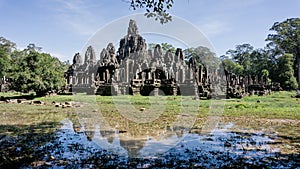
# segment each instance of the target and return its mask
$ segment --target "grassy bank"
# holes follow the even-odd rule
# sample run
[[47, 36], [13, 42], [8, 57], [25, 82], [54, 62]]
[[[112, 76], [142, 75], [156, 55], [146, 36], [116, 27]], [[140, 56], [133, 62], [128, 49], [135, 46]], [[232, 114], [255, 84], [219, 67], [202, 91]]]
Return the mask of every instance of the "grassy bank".
[[[56, 124], [66, 117], [71, 118], [76, 123], [78, 123], [78, 116], [83, 116], [89, 120], [94, 121], [102, 118], [107, 122], [109, 126], [118, 126], [123, 130], [127, 130], [136, 129], [133, 133], [138, 134], [145, 132], [160, 130], [172, 125], [174, 123], [182, 121], [189, 121], [194, 124], [194, 128], [201, 129], [208, 118], [221, 118], [225, 121], [239, 123], [242, 127], [259, 129], [260, 125], [268, 128], [275, 126], [283, 132], [288, 132], [292, 134], [294, 130], [289, 130], [290, 128], [300, 130], [298, 126], [300, 119], [300, 99], [292, 98], [295, 92], [275, 92], [270, 95], [264, 96], [248, 96], [241, 99], [217, 100], [193, 100], [192, 97], [170, 96], [147, 97], [143, 96], [119, 96], [115, 97], [107, 96], [98, 96], [81, 94], [34, 98], [35, 100], [45, 101], [46, 105], [12, 104], [0, 103], [1, 120], [0, 125], [31, 125], [50, 122]], [[53, 101], [57, 103], [63, 103], [71, 101], [82, 102], [89, 105], [73, 108], [67, 108], [55, 107], [52, 103]], [[0, 96], [9, 97], [20, 96], [10, 93], [0, 93]]]
[[224, 109], [224, 115], [229, 116], [253, 116], [259, 118], [268, 118], [291, 119], [300, 119], [300, 99], [290, 97], [295, 95], [295, 92], [275, 92], [270, 95], [264, 96], [248, 96], [242, 99], [238, 100], [227, 100]]
[[[62, 95], [38, 98], [32, 98], [35, 100], [40, 100], [46, 103], [46, 105], [38, 107], [30, 105], [6, 104], [1, 104], [0, 111], [14, 113], [18, 116], [18, 114], [26, 114], [26, 112], [40, 116], [43, 114], [49, 114], [49, 112], [64, 112], [68, 110], [55, 108], [50, 104], [54, 101], [60, 103], [71, 101], [89, 102], [93, 104], [98, 105], [99, 109], [102, 113], [108, 113], [117, 114], [119, 109], [127, 106], [128, 109], [134, 109], [138, 110], [142, 108], [155, 110], [155, 108], [162, 108], [164, 111], [163, 115], [173, 115], [185, 111], [185, 107], [189, 107], [188, 103], [193, 105], [191, 106], [199, 106], [199, 108], [192, 107], [191, 111], [197, 109], [199, 117], [205, 116], [212, 113], [211, 106], [212, 105], [220, 103], [220, 109], [218, 115], [235, 117], [244, 116], [248, 116], [260, 118], [296, 119], [300, 119], [300, 99], [290, 97], [296, 94], [294, 92], [274, 92], [270, 95], [264, 96], [247, 96], [241, 99], [232, 99], [219, 101], [213, 100], [204, 100], [194, 101], [191, 97], [171, 96], [162, 97], [126, 96], [110, 97], [112, 96], [91, 96], [80, 94], [74, 96], [70, 95]], [[7, 97], [17, 97], [21, 95], [15, 93], [0, 93], [0, 96]]]

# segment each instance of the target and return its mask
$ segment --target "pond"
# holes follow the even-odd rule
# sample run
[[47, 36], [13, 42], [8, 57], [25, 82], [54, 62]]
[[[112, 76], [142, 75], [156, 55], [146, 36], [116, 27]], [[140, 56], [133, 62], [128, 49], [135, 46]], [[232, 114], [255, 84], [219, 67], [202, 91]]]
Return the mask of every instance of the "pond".
[[[55, 134], [55, 139], [39, 147], [37, 151], [45, 152], [45, 155], [37, 162], [32, 165], [38, 167], [62, 168], [66, 167], [95, 168], [99, 167], [104, 168], [116, 167], [125, 168], [151, 168], [155, 167], [194, 168], [238, 168], [242, 167], [247, 168], [259, 167], [282, 168], [297, 168], [299, 165], [299, 152], [295, 154], [285, 154], [281, 152], [280, 147], [276, 145], [283, 143], [277, 140], [280, 139], [276, 132], [255, 131], [243, 128], [232, 121], [230, 122], [220, 121], [216, 128], [210, 132], [204, 133], [197, 129], [179, 132], [172, 128], [166, 128], [162, 137], [147, 135], [144, 137], [131, 137], [127, 135], [129, 131], [109, 130], [102, 130], [100, 125], [95, 125], [95, 130], [86, 131], [83, 126], [77, 128], [75, 123], [70, 119], [67, 118], [61, 122], [62, 126]], [[31, 166], [24, 166], [24, 168], [30, 168]]]

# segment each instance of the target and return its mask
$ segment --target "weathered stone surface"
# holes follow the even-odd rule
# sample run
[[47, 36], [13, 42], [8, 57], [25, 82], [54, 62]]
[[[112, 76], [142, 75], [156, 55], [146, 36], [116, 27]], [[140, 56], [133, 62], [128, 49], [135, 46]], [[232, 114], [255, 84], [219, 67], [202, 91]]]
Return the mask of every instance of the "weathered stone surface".
[[62, 108], [71, 108], [73, 106], [70, 105], [62, 104]]
[[147, 45], [146, 41], [139, 33], [137, 25], [134, 20], [130, 20], [127, 34], [120, 40], [117, 52], [113, 44], [109, 43], [106, 48], [103, 48], [100, 54], [100, 60], [96, 62], [94, 48], [90, 46], [86, 50], [84, 63], [82, 63], [82, 59], [79, 53], [75, 54], [72, 65], [65, 75], [69, 88], [74, 92], [85, 92], [89, 94], [112, 95], [129, 94], [140, 95], [147, 95], [151, 94], [158, 95], [162, 94], [165, 95], [195, 95], [195, 100], [200, 97], [215, 98], [224, 96], [240, 98], [244, 96], [248, 93], [267, 94], [270, 90], [265, 77], [260, 79], [250, 76], [248, 77], [238, 76], [228, 72], [223, 73], [219, 70], [214, 70], [205, 65], [197, 65], [195, 58], [190, 58], [186, 65], [186, 59], [182, 48], [177, 48], [175, 54], [170, 51], [163, 51], [161, 46], [158, 43], [153, 50], [147, 49]]
[[89, 46], [87, 49], [86, 53], [85, 54], [85, 62], [83, 62], [87, 65], [92, 65], [96, 64], [96, 58], [94, 50], [92, 46]]
[[75, 103], [73, 102], [65, 102], [65, 105], [69, 105], [71, 106]]
[[74, 56], [73, 61], [73, 65], [81, 65], [82, 63], [82, 58], [80, 54], [81, 53], [76, 53]]
[[32, 99], [31, 104], [41, 105], [45, 105], [45, 102], [44, 102], [37, 100], [33, 100]]
[[6, 99], [6, 103], [18, 103], [17, 99]]
[[26, 99], [17, 99], [17, 103], [23, 103], [27, 101]]
[[130, 20], [129, 23], [128, 31], [127, 34], [133, 36], [138, 35], [138, 29], [135, 21], [134, 20]]

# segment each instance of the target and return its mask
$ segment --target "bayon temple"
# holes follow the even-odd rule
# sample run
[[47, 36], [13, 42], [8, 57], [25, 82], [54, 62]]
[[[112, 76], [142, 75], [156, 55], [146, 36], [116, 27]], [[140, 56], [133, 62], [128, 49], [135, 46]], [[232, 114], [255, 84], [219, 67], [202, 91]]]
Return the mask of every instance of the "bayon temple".
[[154, 49], [147, 49], [146, 41], [139, 33], [137, 25], [134, 20], [130, 20], [126, 36], [120, 40], [118, 49], [110, 42], [100, 53], [100, 60], [97, 60], [93, 46], [89, 46], [86, 51], [83, 60], [80, 54], [76, 53], [73, 59], [73, 63], [65, 74], [68, 89], [72, 92], [86, 92], [87, 94], [108, 95], [123, 95], [127, 94], [138, 95], [190, 95], [198, 98], [202, 97], [207, 98], [228, 96], [231, 97], [241, 97], [250, 92], [268, 91], [267, 83], [265, 79], [255, 80], [258, 78], [250, 76], [248, 77], [234, 75], [221, 68], [216, 69], [212, 69], [207, 65], [201, 65], [197, 64], [194, 58], [185, 58], [183, 49], [177, 48], [174, 54], [171, 50], [164, 51], [158, 43]]

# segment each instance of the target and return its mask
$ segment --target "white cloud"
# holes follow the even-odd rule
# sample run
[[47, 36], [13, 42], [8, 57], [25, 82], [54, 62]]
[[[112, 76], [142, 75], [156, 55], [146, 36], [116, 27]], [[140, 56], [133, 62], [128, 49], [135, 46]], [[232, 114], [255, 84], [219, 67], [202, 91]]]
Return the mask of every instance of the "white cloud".
[[197, 27], [208, 37], [211, 38], [223, 33], [230, 31], [232, 29], [226, 22], [214, 19], [206, 19], [203, 21], [201, 21], [197, 23]]
[[99, 26], [99, 23], [103, 22], [100, 17], [95, 17], [98, 16], [94, 13], [92, 11], [93, 8], [98, 6], [101, 4], [91, 5], [90, 6], [89, 1], [73, 0], [55, 0], [58, 4], [58, 8], [55, 10], [58, 12], [58, 16], [57, 16], [59, 19], [68, 30], [68, 28], [72, 31], [77, 34], [85, 36], [90, 36], [96, 31]]

